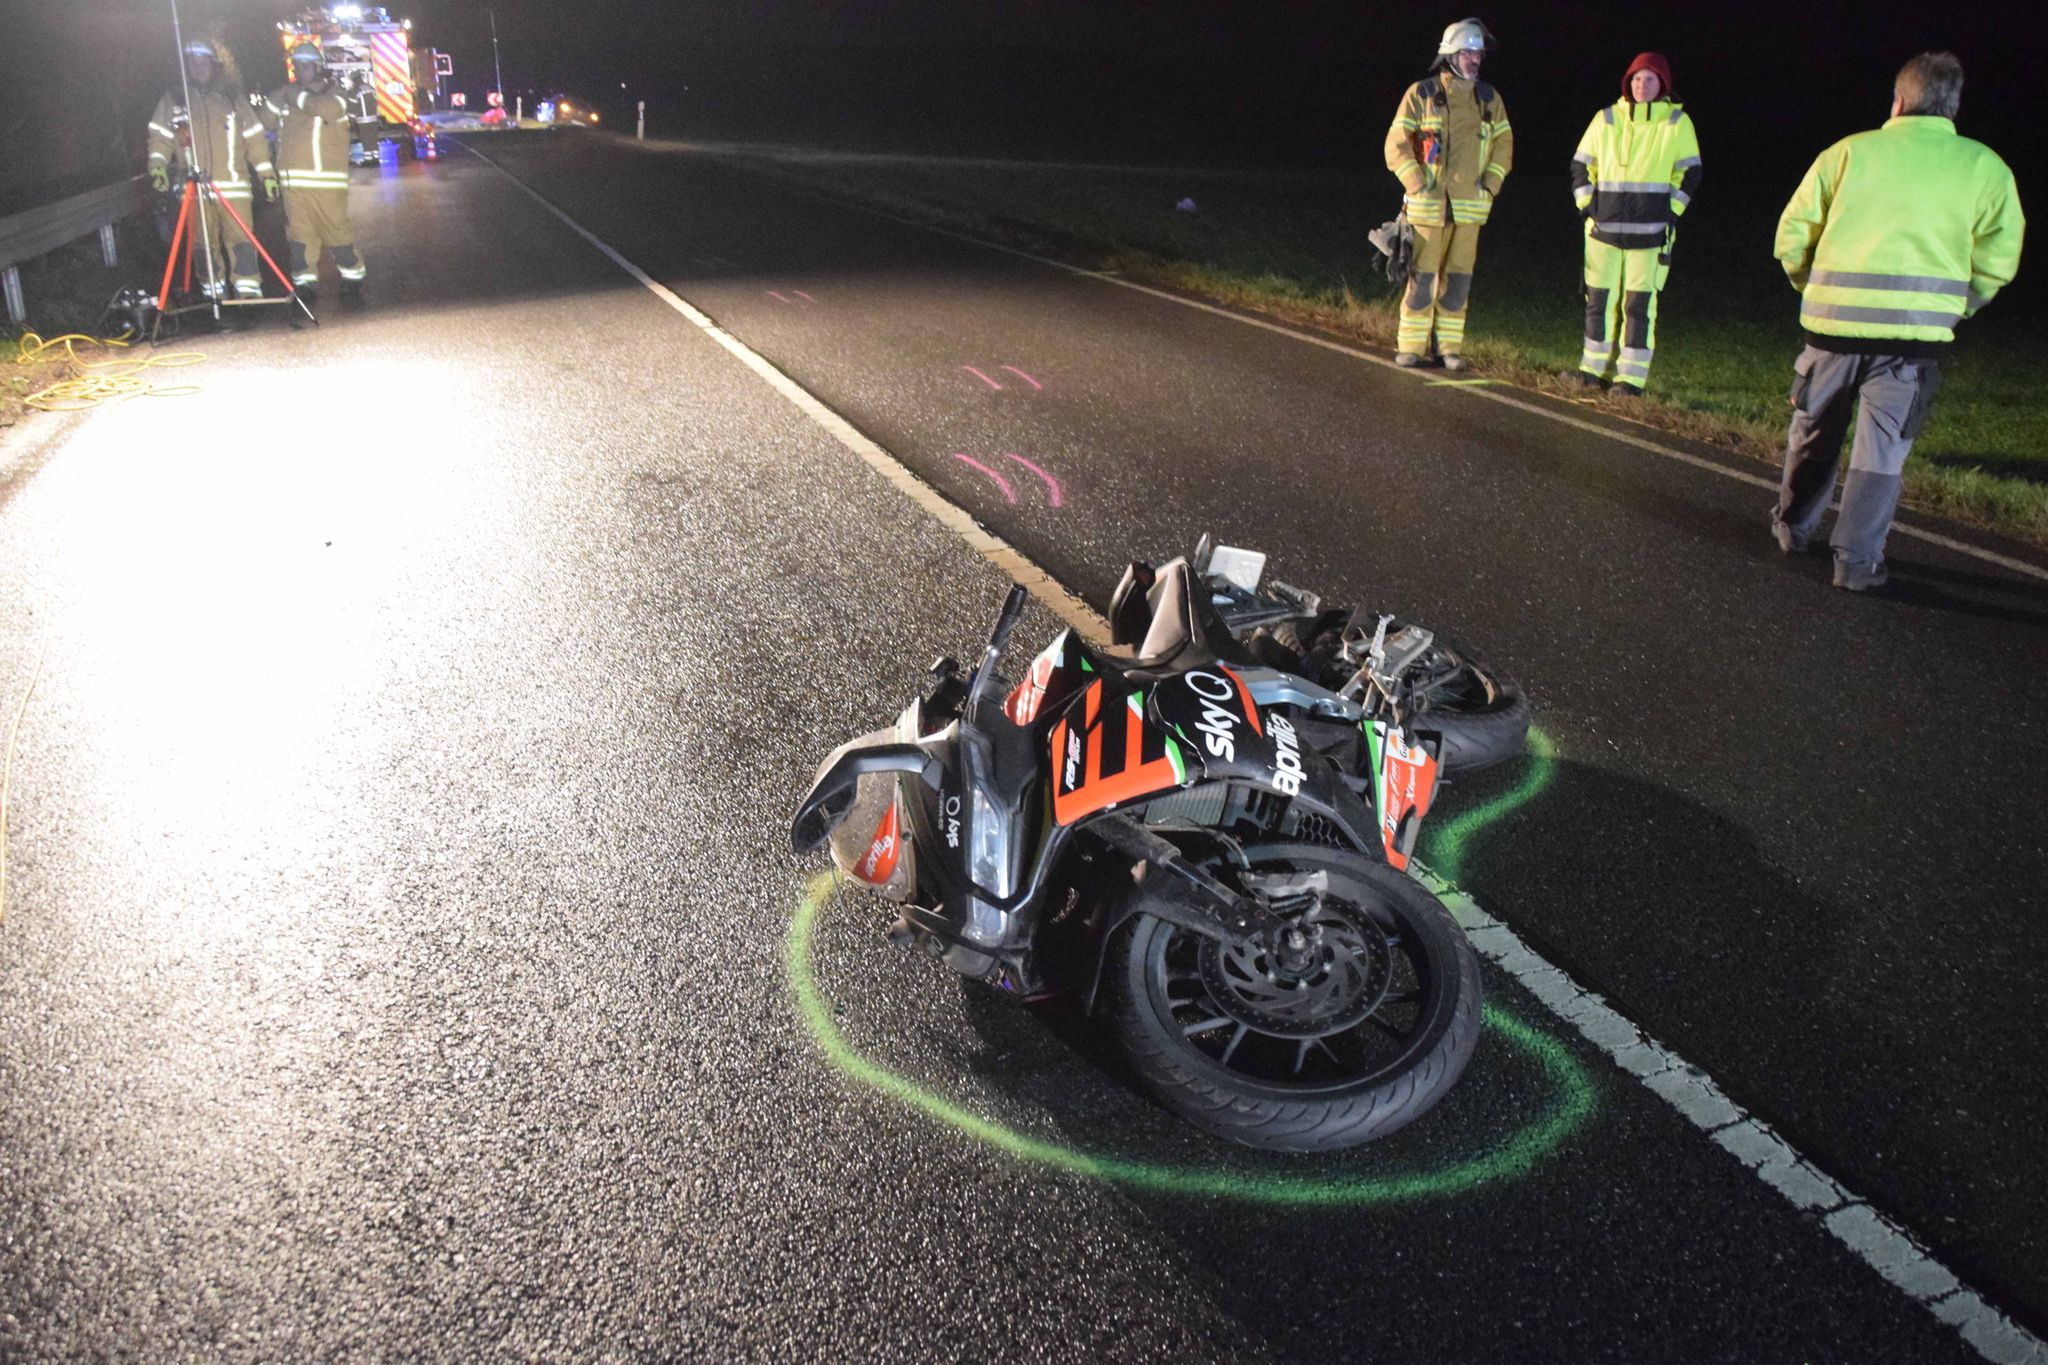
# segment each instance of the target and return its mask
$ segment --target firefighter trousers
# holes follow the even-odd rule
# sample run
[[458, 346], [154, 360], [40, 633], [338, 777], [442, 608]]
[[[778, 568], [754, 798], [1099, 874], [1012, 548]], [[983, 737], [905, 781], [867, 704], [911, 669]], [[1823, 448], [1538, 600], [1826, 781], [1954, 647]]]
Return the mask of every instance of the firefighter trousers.
[[355, 245], [355, 234], [348, 214], [346, 186], [311, 188], [287, 184], [283, 192], [291, 275], [295, 287], [303, 289], [317, 284], [320, 254], [323, 248], [332, 251], [337, 271], [344, 283], [362, 281], [367, 269]]
[[1447, 223], [1439, 225], [1413, 225], [1414, 253], [1409, 282], [1401, 301], [1397, 338], [1398, 351], [1422, 356], [1430, 351], [1432, 329], [1439, 355], [1456, 355], [1462, 352], [1471, 282], [1481, 224]]
[[1670, 238], [1660, 246], [1622, 248], [1590, 238], [1586, 238], [1584, 279], [1586, 306], [1581, 370], [1596, 378], [1644, 387], [1654, 353], [1658, 298], [1670, 270]]

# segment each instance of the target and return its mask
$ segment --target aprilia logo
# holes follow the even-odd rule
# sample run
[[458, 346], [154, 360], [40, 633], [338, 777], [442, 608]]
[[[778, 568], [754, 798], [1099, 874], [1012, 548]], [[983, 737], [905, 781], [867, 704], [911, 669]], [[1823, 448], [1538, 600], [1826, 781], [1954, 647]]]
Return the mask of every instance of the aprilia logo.
[[895, 870], [900, 851], [899, 830], [896, 806], [892, 802], [872, 841], [869, 849], [856, 868], [856, 874], [861, 880], [874, 884], [885, 883]]
[[1298, 795], [1305, 776], [1299, 752], [1299, 737], [1290, 720], [1269, 710], [1267, 716], [1276, 750], [1274, 784], [1277, 789], [1290, 796]]

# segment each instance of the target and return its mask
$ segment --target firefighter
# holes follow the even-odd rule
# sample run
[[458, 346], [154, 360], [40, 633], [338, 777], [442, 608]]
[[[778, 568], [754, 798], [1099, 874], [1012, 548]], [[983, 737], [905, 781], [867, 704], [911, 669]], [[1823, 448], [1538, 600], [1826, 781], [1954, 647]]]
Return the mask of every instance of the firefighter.
[[1414, 261], [1400, 308], [1396, 362], [1405, 367], [1420, 365], [1433, 347], [1447, 369], [1460, 370], [1467, 364], [1462, 354], [1471, 281], [1479, 234], [1512, 163], [1512, 134], [1500, 93], [1477, 76], [1491, 36], [1478, 19], [1464, 19], [1445, 29], [1431, 74], [1408, 88], [1385, 140], [1385, 163], [1403, 185], [1405, 215], [1414, 232]]
[[[189, 169], [209, 179], [217, 196], [245, 225], [251, 221], [252, 185], [260, 185], [266, 202], [275, 202], [280, 193], [263, 120], [251, 114], [223, 76], [221, 56], [213, 43], [204, 39], [186, 42], [183, 57], [193, 107], [187, 114], [180, 90], [168, 91], [159, 101], [148, 123], [148, 173], [153, 190], [166, 194], [183, 184]], [[195, 219], [203, 215], [205, 240], [212, 244], [215, 273], [206, 291], [217, 298], [221, 280], [230, 279], [237, 297], [256, 298], [263, 294], [256, 249], [244, 230], [203, 192], [195, 206]], [[194, 220], [189, 229], [196, 241], [202, 238], [201, 223]]]
[[1805, 344], [1794, 366], [1791, 420], [1772, 532], [1785, 554], [1804, 551], [1830, 501], [1842, 443], [1855, 408], [1855, 431], [1841, 505], [1831, 538], [1835, 587], [1864, 592], [1888, 581], [1883, 549], [1899, 496], [1904, 465], [1941, 381], [1940, 362], [1958, 321], [1973, 315], [2016, 275], [2025, 224], [2012, 172], [1993, 150], [1954, 131], [1964, 73], [1955, 55], [1941, 52], [1916, 55], [1897, 74], [1888, 121], [1830, 146], [1812, 165], [1780, 217], [1774, 251], [1801, 297]]
[[1594, 388], [1611, 377], [1615, 394], [1641, 396], [1654, 353], [1658, 297], [1668, 277], [1677, 219], [1686, 211], [1702, 179], [1701, 158], [1692, 120], [1675, 98], [1669, 62], [1660, 54], [1646, 51], [1635, 58], [1624, 75], [1622, 98], [1592, 118], [1570, 167], [1574, 198], [1585, 221], [1585, 325], [1579, 383]]
[[345, 300], [359, 301], [367, 268], [357, 248], [347, 205], [351, 127], [348, 106], [341, 88], [331, 79], [318, 46], [302, 41], [289, 53], [293, 82], [269, 95], [265, 104], [278, 134], [277, 151], [282, 184], [291, 279], [296, 290], [309, 296], [317, 290], [319, 258], [323, 247], [332, 252]]

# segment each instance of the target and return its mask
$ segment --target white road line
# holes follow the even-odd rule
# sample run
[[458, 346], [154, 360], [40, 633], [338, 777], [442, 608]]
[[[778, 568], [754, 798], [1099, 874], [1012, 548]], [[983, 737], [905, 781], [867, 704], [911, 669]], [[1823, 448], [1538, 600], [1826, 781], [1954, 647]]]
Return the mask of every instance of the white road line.
[[1709, 1075], [1660, 1043], [1530, 948], [1507, 925], [1486, 913], [1473, 898], [1424, 869], [1417, 878], [1444, 900], [1478, 952], [1515, 979], [1550, 1010], [1666, 1102], [1801, 1212], [1819, 1217], [1823, 1227], [1886, 1280], [1958, 1332], [1982, 1357], [1999, 1365], [2048, 1365], [2048, 1345], [2000, 1314], [1916, 1242], [1904, 1228], [1826, 1174], [1770, 1128], [1729, 1099]]
[[[1009, 255], [1195, 309], [1427, 380], [1427, 370], [1402, 370], [1392, 360], [1350, 344], [1119, 277], [1115, 272], [1093, 270], [801, 187], [785, 186], [791, 192], [816, 198], [850, 210]], [[1778, 480], [1741, 470], [1622, 431], [1554, 410], [1498, 390], [1491, 385], [1457, 385], [1455, 390], [1498, 403], [1678, 462], [1777, 493]], [[1895, 521], [1892, 531], [2047, 582], [2048, 568], [1903, 521]], [[1759, 541], [1764, 538], [1760, 518]]]
[[1106, 644], [1109, 636], [1106, 623], [1082, 600], [964, 510], [949, 501], [857, 428], [694, 306], [657, 281], [488, 157], [469, 148], [592, 246], [735, 357], [841, 443], [884, 476], [919, 507], [956, 534], [1014, 582], [1022, 584], [1060, 619], [1092, 643]]
[[[1445, 901], [1477, 950], [1515, 979], [1558, 1017], [1673, 1107], [1802, 1212], [1820, 1215], [1822, 1226], [1899, 1290], [1960, 1332], [1967, 1343], [1995, 1365], [2048, 1365], [2048, 1346], [1998, 1312], [1917, 1244], [1903, 1228], [1834, 1181], [1770, 1129], [1729, 1100], [1706, 1073], [1686, 1062], [1524, 944], [1513, 931], [1452, 885], [1421, 868], [1417, 877]], [[812, 394], [521, 181], [477, 152], [531, 198], [740, 361], [1010, 578], [1023, 585], [1055, 615], [1093, 643], [1108, 642], [1108, 623], [1048, 573], [949, 501]]]

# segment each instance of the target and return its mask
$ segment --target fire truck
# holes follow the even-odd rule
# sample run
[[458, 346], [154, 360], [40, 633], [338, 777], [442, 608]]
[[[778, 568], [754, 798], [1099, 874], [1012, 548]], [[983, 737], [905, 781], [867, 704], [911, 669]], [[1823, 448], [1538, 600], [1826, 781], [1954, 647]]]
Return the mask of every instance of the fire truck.
[[306, 41], [321, 49], [326, 70], [350, 102], [354, 137], [350, 154], [351, 164], [373, 163], [387, 159], [437, 158], [438, 150], [432, 127], [418, 117], [419, 92], [435, 88], [437, 74], [448, 74], [445, 55], [414, 47], [411, 19], [393, 19], [384, 7], [344, 3], [307, 9], [298, 18], [278, 23], [289, 78], [291, 49]]

